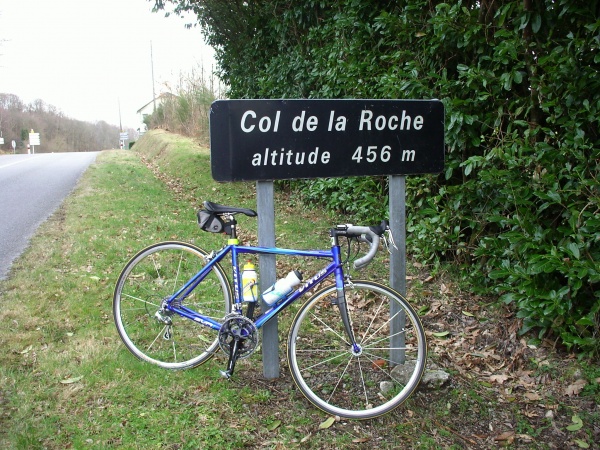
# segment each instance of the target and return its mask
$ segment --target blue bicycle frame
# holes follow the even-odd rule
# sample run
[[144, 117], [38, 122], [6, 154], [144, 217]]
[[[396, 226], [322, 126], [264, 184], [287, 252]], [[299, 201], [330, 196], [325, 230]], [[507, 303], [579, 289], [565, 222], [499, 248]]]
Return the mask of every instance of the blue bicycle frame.
[[213, 268], [217, 264], [221, 261], [230, 253], [232, 258], [234, 294], [234, 308], [241, 310], [242, 301], [241, 296], [242, 289], [239, 265], [239, 254], [259, 254], [293, 256], [332, 259], [328, 265], [290, 294], [277, 302], [255, 319], [255, 324], [258, 329], [305, 293], [309, 289], [334, 273], [339, 297], [344, 295], [344, 280], [340, 248], [337, 242], [332, 242], [332, 250], [297, 250], [280, 248], [252, 247], [240, 246], [236, 244], [227, 245], [220, 251], [193, 277], [179, 290], [166, 301], [166, 308], [182, 316], [218, 331], [222, 324], [182, 305], [182, 301], [197, 287]]

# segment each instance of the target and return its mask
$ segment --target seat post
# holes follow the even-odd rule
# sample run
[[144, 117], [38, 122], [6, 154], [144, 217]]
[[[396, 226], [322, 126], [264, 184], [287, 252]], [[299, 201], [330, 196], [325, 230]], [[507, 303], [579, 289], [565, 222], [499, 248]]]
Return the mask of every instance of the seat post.
[[230, 238], [226, 241], [230, 245], [238, 245], [240, 242], [237, 237], [237, 221], [236, 221], [234, 216], [230, 215], [228, 219], [229, 221], [225, 230], [225, 231], [229, 237]]
[[229, 237], [229, 243], [232, 244], [238, 244], [239, 242], [237, 236], [237, 221], [236, 221], [234, 216], [229, 216], [231, 217], [229, 225], [230, 230]]

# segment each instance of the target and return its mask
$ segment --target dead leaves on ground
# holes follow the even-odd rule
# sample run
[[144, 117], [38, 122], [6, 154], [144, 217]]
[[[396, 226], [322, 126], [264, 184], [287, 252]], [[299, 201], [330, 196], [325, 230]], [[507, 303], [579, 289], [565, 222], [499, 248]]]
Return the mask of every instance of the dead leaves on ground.
[[586, 381], [582, 379], [578, 379], [573, 383], [568, 386], [565, 390], [565, 395], [569, 397], [577, 396], [583, 389], [587, 384], [587, 382]]
[[[450, 283], [440, 283], [427, 275], [410, 279], [421, 279], [421, 285], [416, 286], [420, 291], [407, 296], [421, 299], [421, 304], [417, 307], [428, 337], [430, 361], [458, 373], [457, 377], [465, 381], [465, 386], [474, 389], [484, 398], [499, 405], [515, 405], [505, 411], [517, 411], [522, 418], [530, 421], [530, 425], [534, 430], [543, 420], [547, 427], [548, 419], [553, 423], [549, 433], [575, 444], [578, 448], [587, 448], [586, 440], [578, 440], [577, 431], [586, 431], [586, 425], [577, 414], [565, 418], [561, 404], [573, 405], [589, 383], [579, 375], [565, 376], [563, 368], [568, 362], [555, 359], [553, 344], [544, 342], [539, 347], [531, 345], [518, 333], [522, 323], [508, 306], [495, 304], [492, 300], [460, 292]], [[492, 438], [498, 446], [509, 446], [518, 442], [522, 444], [539, 439], [517, 432], [510, 413], [504, 418], [509, 429], [492, 430], [492, 435], [482, 436], [471, 435], [480, 439]], [[462, 384], [458, 379], [456, 385]]]

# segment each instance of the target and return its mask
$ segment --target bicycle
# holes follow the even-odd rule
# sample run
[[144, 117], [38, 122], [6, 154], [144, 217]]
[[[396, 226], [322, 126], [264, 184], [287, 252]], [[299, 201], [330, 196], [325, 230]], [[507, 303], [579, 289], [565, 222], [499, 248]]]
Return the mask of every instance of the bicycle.
[[[386, 221], [371, 227], [348, 225], [338, 225], [330, 230], [331, 250], [302, 250], [239, 245], [236, 215], [257, 216], [254, 210], [205, 202], [198, 214], [199, 224], [204, 231], [223, 232], [229, 236], [227, 244], [217, 251], [208, 252], [188, 243], [178, 242], [161, 242], [141, 250], [128, 263], [119, 276], [114, 293], [113, 312], [118, 332], [128, 350], [140, 359], [167, 369], [188, 369], [204, 363], [220, 349], [228, 356], [227, 369], [221, 372], [227, 379], [233, 375], [236, 361], [250, 356], [259, 346], [259, 331], [264, 324], [302, 296], [310, 293], [310, 297], [299, 309], [290, 327], [287, 344], [289, 369], [296, 385], [312, 404], [330, 414], [352, 419], [368, 419], [387, 413], [403, 403], [415, 390], [424, 372], [427, 352], [425, 334], [418, 316], [402, 295], [380, 283], [352, 279], [344, 270], [344, 264], [349, 268], [352, 241], [369, 243], [368, 253], [353, 262], [355, 268], [365, 267], [377, 253], [381, 239], [394, 241]], [[290, 293], [258, 313], [256, 301], [244, 302], [240, 270], [241, 255], [284, 255], [328, 260], [328, 264]], [[220, 264], [229, 255], [231, 259], [232, 271], [230, 279]], [[343, 262], [340, 241], [347, 238], [348, 256]], [[313, 290], [331, 275], [335, 282]]]

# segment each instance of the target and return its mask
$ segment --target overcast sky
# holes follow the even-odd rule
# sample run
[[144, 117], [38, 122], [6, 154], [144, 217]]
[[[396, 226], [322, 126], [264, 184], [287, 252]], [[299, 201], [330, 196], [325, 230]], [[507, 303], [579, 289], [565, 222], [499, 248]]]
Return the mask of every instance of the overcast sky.
[[187, 75], [203, 66], [208, 74], [214, 64], [212, 49], [205, 45], [199, 28], [185, 29], [184, 24], [190, 21], [174, 16], [165, 18], [163, 12], [151, 13], [153, 2], [146, 0], [0, 0], [0, 93], [15, 94], [27, 103], [39, 98], [56, 107], [71, 118], [93, 122], [101, 120], [119, 126], [119, 103], [123, 127], [137, 128], [139, 122], [135, 112], [152, 99], [151, 42], [154, 64], [155, 91], [157, 95], [164, 90], [165, 83], [176, 84], [181, 74]]

